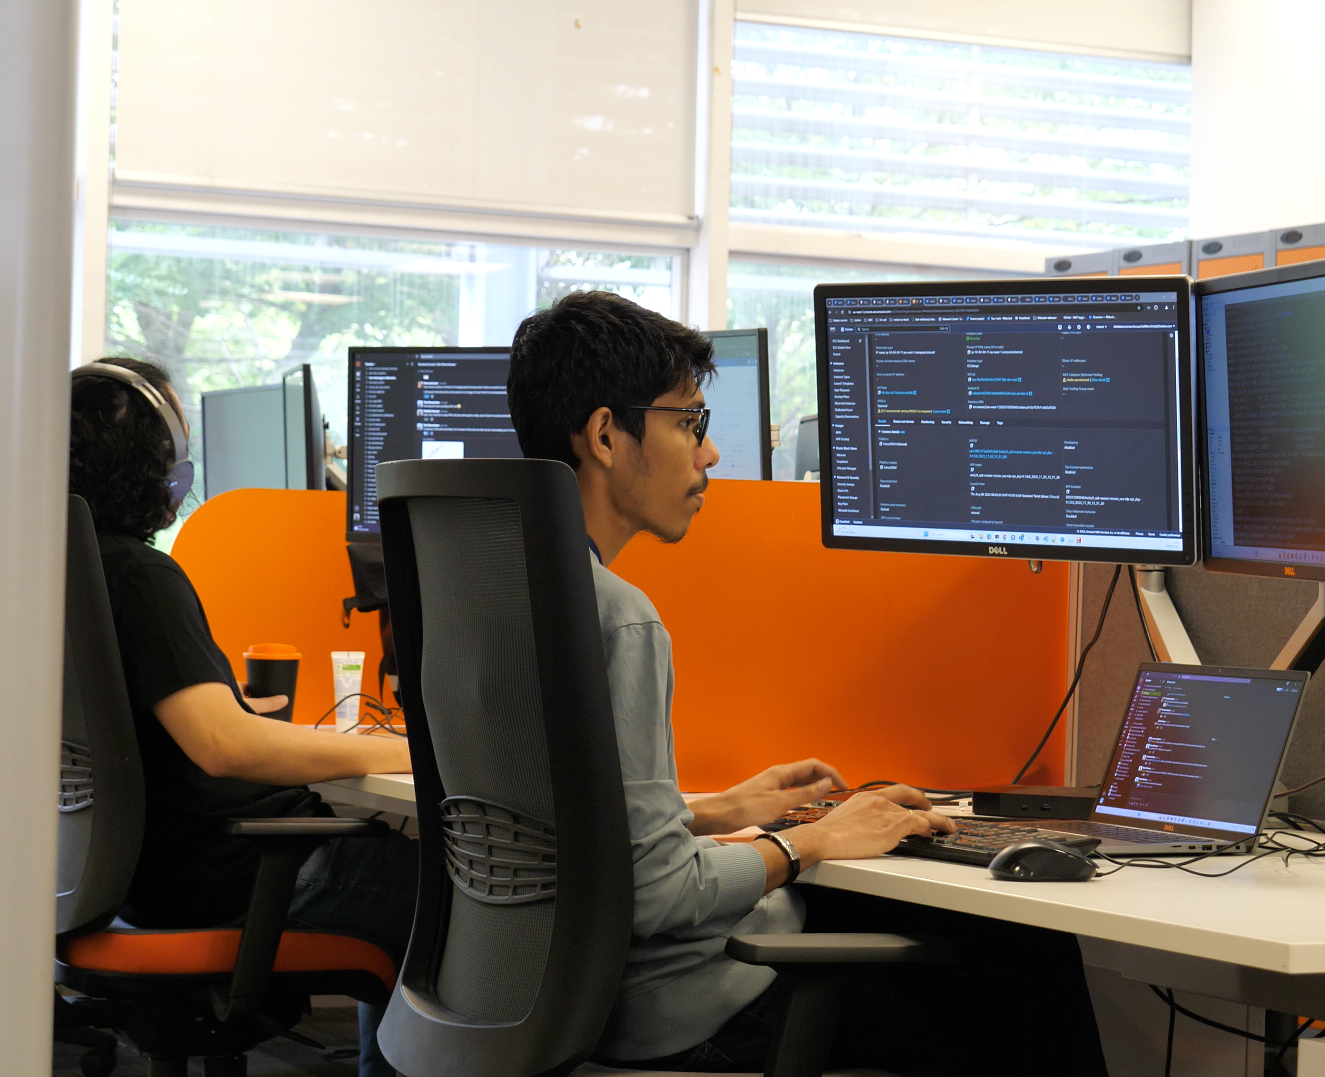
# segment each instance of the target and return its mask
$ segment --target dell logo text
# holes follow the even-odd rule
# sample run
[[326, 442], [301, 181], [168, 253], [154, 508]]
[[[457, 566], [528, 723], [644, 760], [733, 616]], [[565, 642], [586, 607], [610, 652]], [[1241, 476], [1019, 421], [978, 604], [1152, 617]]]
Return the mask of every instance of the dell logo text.
[[1007, 555], [1008, 551], [1006, 547], [1000, 546], [988, 546], [988, 553], [991, 555]]

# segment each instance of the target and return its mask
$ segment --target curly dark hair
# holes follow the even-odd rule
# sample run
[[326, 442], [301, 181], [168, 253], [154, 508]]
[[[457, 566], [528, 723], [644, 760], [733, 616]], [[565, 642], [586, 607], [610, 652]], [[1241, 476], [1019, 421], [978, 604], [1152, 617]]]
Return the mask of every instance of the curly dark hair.
[[[83, 377], [73, 380], [70, 440], [69, 492], [86, 500], [98, 531], [126, 535], [145, 541], [174, 522], [176, 513], [166, 479], [174, 462], [174, 446], [169, 429], [143, 394], [126, 383], [106, 377]], [[119, 366], [141, 375], [170, 402], [170, 378], [164, 370], [153, 364], [129, 358], [106, 358], [98, 361]]]
[[580, 462], [571, 448], [571, 436], [582, 429], [598, 407], [610, 407], [615, 425], [641, 442], [645, 431], [644, 412], [634, 409], [692, 381], [701, 388], [714, 371], [712, 343], [700, 333], [616, 294], [599, 291], [571, 292], [549, 308], [524, 319], [513, 338], [507, 387], [510, 415], [525, 457], [561, 460], [577, 470]]

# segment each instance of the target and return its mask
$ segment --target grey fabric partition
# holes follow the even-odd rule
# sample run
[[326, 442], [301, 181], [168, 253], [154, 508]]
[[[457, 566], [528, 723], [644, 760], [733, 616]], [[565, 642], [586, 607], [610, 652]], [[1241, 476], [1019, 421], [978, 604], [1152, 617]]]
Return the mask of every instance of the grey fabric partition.
[[[1167, 570], [1168, 587], [1202, 663], [1256, 667], [1268, 667], [1313, 603], [1318, 587], [1312, 582], [1210, 573], [1198, 567]], [[1080, 688], [1078, 728], [1078, 784], [1100, 782], [1139, 664], [1150, 659], [1127, 574], [1124, 569], [1100, 640], [1088, 659]], [[1282, 778], [1290, 788], [1325, 773], [1325, 670], [1309, 686]], [[1088, 565], [1085, 570], [1084, 593], [1081, 605], [1081, 635], [1084, 644], [1093, 632], [1113, 569], [1107, 565]], [[1291, 809], [1319, 818], [1325, 816], [1325, 782], [1293, 798]]]

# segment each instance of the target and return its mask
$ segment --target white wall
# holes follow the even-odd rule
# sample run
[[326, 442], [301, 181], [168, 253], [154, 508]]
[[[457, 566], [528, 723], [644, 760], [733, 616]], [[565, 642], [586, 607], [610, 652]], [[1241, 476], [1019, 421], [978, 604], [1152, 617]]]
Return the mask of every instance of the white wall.
[[8, 0], [0, 5], [0, 142], [5, 155], [0, 174], [0, 500], [7, 508], [0, 521], [0, 680], [5, 686], [0, 742], [0, 881], [0, 1067], [6, 1077], [45, 1077], [51, 1073], [52, 976], [55, 891], [57, 793], [60, 722], [69, 382], [71, 269], [73, 256], [76, 0]]
[[1190, 234], [1194, 237], [1225, 235], [1325, 221], [1325, 94], [1322, 90], [1320, 46], [1325, 37], [1325, 4], [1317, 0], [1197, 0], [1192, 6], [1192, 56], [1193, 102]]

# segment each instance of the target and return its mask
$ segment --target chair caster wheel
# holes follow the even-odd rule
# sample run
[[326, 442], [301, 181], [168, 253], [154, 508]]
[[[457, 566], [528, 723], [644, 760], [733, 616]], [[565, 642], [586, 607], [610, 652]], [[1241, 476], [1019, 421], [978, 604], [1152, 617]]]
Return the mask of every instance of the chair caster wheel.
[[117, 1066], [117, 1054], [113, 1048], [108, 1050], [94, 1049], [83, 1054], [80, 1059], [80, 1068], [84, 1077], [110, 1077]]

